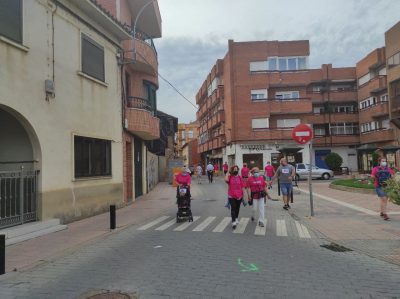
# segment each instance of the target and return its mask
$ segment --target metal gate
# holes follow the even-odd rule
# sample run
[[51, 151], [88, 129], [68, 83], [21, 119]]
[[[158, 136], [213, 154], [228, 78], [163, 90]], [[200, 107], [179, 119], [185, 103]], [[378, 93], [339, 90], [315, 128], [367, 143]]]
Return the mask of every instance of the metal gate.
[[0, 228], [3, 228], [17, 225], [37, 220], [38, 175], [40, 171], [18, 171], [14, 172], [0, 172]]

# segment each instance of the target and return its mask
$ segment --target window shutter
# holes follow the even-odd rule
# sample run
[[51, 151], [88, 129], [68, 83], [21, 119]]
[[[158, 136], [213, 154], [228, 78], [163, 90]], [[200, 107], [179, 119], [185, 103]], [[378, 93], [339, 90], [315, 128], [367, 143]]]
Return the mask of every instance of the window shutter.
[[0, 34], [18, 43], [22, 43], [22, 0], [0, 0]]
[[105, 82], [104, 56], [104, 48], [85, 35], [82, 35], [82, 72], [83, 72], [99, 80]]

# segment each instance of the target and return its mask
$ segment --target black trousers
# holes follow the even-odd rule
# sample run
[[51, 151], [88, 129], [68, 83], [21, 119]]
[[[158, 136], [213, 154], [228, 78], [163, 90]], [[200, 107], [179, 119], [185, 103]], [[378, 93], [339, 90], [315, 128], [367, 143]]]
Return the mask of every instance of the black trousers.
[[239, 199], [229, 198], [229, 202], [231, 207], [231, 214], [232, 222], [239, 218], [239, 214], [240, 208], [242, 201], [242, 199], [238, 200]]
[[212, 171], [207, 171], [207, 174], [209, 182], [211, 182], [212, 184], [213, 180], [213, 176], [214, 172]]

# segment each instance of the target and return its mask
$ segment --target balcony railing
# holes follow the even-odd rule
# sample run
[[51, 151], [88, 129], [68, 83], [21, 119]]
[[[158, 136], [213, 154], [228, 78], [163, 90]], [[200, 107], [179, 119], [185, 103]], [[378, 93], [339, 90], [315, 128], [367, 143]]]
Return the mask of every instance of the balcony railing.
[[371, 130], [360, 134], [360, 139], [361, 143], [364, 143], [381, 142], [394, 140], [394, 134], [393, 129], [378, 129], [376, 130]]
[[128, 108], [143, 109], [148, 111], [153, 112], [153, 110], [147, 99], [136, 97], [129, 96], [127, 100], [127, 106]]

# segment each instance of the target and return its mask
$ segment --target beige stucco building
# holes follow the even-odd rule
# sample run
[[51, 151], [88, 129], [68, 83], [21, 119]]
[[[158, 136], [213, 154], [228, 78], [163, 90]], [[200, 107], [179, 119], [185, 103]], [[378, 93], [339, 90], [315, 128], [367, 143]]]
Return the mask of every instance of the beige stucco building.
[[[123, 152], [122, 135], [121, 74], [118, 60], [121, 54], [121, 42], [131, 38], [129, 32], [115, 19], [111, 17], [93, 1], [87, 0], [52, 1], [42, 0], [7, 0], [0, 2], [0, 9], [8, 9], [9, 19], [0, 21], [0, 191], [3, 198], [22, 197], [18, 192], [23, 189], [23, 200], [0, 213], [1, 227], [32, 219], [36, 209], [38, 219], [58, 218], [66, 222], [105, 211], [110, 204], [123, 205]], [[21, 168], [24, 179], [20, 180]]]

